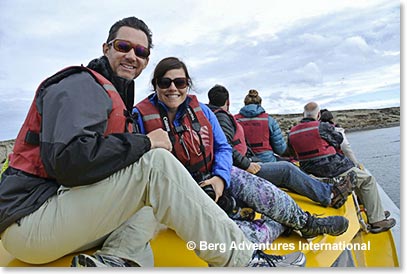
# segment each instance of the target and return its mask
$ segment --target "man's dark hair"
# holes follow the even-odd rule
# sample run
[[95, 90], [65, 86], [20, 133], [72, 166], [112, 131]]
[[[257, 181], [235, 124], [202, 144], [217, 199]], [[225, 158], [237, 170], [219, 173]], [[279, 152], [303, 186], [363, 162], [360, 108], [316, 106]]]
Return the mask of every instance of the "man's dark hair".
[[220, 85], [214, 85], [208, 92], [209, 105], [210, 104], [216, 106], [224, 106], [226, 102], [229, 98], [229, 93], [227, 89], [224, 86]]
[[148, 40], [148, 47], [150, 50], [153, 46], [152, 41], [152, 33], [151, 31], [145, 23], [141, 20], [135, 17], [128, 17], [118, 21], [112, 25], [109, 31], [109, 35], [106, 42], [107, 43], [113, 40], [117, 37], [117, 33], [120, 28], [124, 26], [130, 27], [139, 30], [143, 31], [146, 35]]

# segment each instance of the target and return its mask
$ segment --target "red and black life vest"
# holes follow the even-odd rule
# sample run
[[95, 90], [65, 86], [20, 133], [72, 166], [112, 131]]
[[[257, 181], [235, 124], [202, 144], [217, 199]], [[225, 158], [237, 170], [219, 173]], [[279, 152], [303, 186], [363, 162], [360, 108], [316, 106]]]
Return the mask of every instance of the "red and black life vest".
[[246, 117], [240, 114], [235, 115], [236, 120], [243, 128], [247, 143], [253, 151], [255, 153], [266, 151], [272, 151], [272, 148], [270, 144], [270, 133], [268, 123], [268, 113], [263, 113], [255, 117]]
[[212, 127], [202, 110], [195, 95], [188, 95], [190, 101], [185, 114], [181, 119], [181, 126], [174, 126], [169, 120], [165, 113], [160, 113], [160, 109], [152, 104], [148, 97], [137, 104], [136, 107], [142, 117], [144, 127], [147, 133], [159, 128], [162, 128], [168, 132], [173, 145], [173, 153], [184, 166], [192, 173], [199, 171], [206, 174], [212, 170], [213, 154], [213, 148], [214, 144]]
[[320, 158], [336, 154], [336, 149], [320, 136], [319, 131], [319, 121], [311, 121], [309, 122], [303, 122], [295, 126], [290, 130], [289, 137], [289, 141], [295, 152], [298, 160], [311, 160]]
[[122, 133], [127, 131], [132, 132], [132, 124], [127, 122], [127, 117], [123, 114], [126, 112], [126, 108], [119, 94], [111, 83], [105, 78], [97, 72], [82, 66], [72, 66], [64, 69], [43, 81], [39, 86], [26, 118], [22, 126], [16, 139], [12, 154], [10, 156], [10, 166], [36, 176], [47, 178], [51, 177], [46, 172], [40, 156], [40, 136], [42, 119], [41, 115], [38, 111], [36, 104], [36, 100], [40, 92], [48, 86], [56, 83], [66, 77], [75, 73], [86, 72], [90, 73], [97, 82], [101, 85], [112, 101], [112, 109], [108, 117], [106, 130], [104, 133], [105, 136], [112, 133]]
[[237, 150], [242, 156], [246, 155], [247, 151], [247, 147], [245, 139], [245, 135], [243, 127], [237, 122], [234, 116], [230, 112], [226, 111], [221, 108], [217, 108], [214, 112], [215, 114], [218, 112], [223, 112], [227, 114], [231, 119], [236, 129], [235, 131], [235, 135], [233, 137], [232, 144], [233, 148]]

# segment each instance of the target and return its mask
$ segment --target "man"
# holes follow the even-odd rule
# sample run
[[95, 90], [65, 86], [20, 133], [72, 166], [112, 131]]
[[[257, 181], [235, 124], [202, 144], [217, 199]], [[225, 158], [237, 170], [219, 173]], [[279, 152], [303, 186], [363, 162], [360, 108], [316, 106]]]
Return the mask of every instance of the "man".
[[319, 177], [328, 177], [343, 176], [351, 172], [356, 172], [357, 180], [356, 187], [356, 191], [366, 209], [370, 232], [375, 233], [379, 233], [387, 230], [394, 226], [396, 222], [394, 218], [388, 219], [382, 206], [381, 199], [378, 192], [375, 178], [364, 170], [358, 169], [352, 161], [342, 154], [337, 152], [343, 140], [342, 134], [336, 130], [331, 123], [317, 121], [320, 117], [320, 109], [317, 103], [311, 102], [305, 105], [303, 113], [304, 117], [299, 124], [291, 128], [289, 135], [289, 143], [296, 155], [300, 163], [300, 167], [306, 172]]
[[319, 203], [324, 206], [331, 206], [335, 208], [339, 208], [346, 202], [347, 198], [352, 191], [356, 178], [354, 173], [350, 173], [343, 177], [334, 178], [333, 184], [323, 183], [309, 176], [292, 164], [285, 161], [260, 163], [252, 162], [250, 158], [246, 156], [247, 148], [244, 133], [239, 123], [237, 123], [234, 117], [229, 111], [229, 92], [224, 86], [216, 85], [208, 91], [209, 105], [208, 105], [215, 114], [222, 128], [233, 151], [233, 165], [265, 179], [279, 187], [286, 188], [292, 191], [305, 196], [314, 201]]
[[[111, 27], [108, 38], [103, 45], [103, 56], [90, 62], [88, 67], [71, 67], [63, 70], [41, 83], [27, 117], [20, 131], [10, 158], [10, 165], [2, 176], [0, 184], [0, 230], [2, 242], [6, 250], [22, 261], [35, 264], [47, 263], [70, 253], [102, 245], [94, 255], [81, 254], [73, 258], [71, 266], [125, 266], [152, 265], [151, 250], [148, 244], [158, 221], [175, 230], [184, 241], [203, 241], [229, 244], [233, 241], [248, 246], [249, 242], [240, 230], [208, 196], [199, 187], [183, 166], [170, 153], [172, 146], [167, 133], [160, 129], [146, 135], [136, 134], [131, 111], [134, 101], [134, 81], [147, 66], [152, 45], [152, 33], [144, 22], [134, 17], [129, 17], [117, 22]], [[216, 250], [199, 250], [199, 256], [212, 266], [291, 266], [292, 258], [288, 256], [272, 257], [252, 248], [245, 250], [227, 250], [223, 253]], [[301, 267], [305, 262], [305, 257], [301, 254]]]

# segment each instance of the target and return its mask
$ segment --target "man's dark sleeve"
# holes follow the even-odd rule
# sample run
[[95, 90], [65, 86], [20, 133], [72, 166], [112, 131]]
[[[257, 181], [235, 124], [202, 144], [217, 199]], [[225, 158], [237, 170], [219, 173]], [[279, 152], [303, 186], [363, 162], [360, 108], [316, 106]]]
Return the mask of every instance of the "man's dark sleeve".
[[42, 160], [49, 175], [56, 178], [59, 184], [70, 187], [74, 186], [91, 184], [99, 181], [135, 162], [146, 152], [150, 149], [151, 145], [148, 137], [140, 134], [124, 133], [112, 134], [104, 136], [107, 125], [108, 116], [112, 107], [112, 101], [99, 84], [87, 73], [83, 72], [69, 76], [58, 83], [45, 88], [37, 100], [37, 105], [42, 111], [42, 128], [40, 146]]
[[232, 149], [233, 165], [244, 170], [246, 170], [250, 165], [250, 160], [244, 155], [240, 154], [240, 152], [236, 150], [233, 146], [232, 142], [235, 134], [236, 129], [231, 119], [226, 113], [220, 111], [215, 114], [223, 131], [225, 134], [228, 142], [232, 147]]

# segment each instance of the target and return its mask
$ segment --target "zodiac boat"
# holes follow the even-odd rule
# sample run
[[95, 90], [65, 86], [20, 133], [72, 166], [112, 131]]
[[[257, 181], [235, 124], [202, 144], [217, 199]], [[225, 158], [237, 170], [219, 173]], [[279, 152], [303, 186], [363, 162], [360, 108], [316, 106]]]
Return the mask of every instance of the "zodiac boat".
[[[338, 215], [345, 216], [349, 221], [349, 228], [345, 233], [339, 236], [322, 235], [311, 239], [303, 239], [295, 232], [288, 236], [282, 236], [268, 246], [266, 253], [282, 255], [296, 251], [302, 251], [307, 257], [306, 267], [330, 267], [334, 266], [341, 267], [345, 266], [352, 267], [399, 267], [400, 237], [399, 210], [390, 199], [380, 186], [379, 187], [385, 208], [390, 210], [392, 217], [396, 218], [398, 224], [388, 231], [377, 234], [368, 233], [365, 224], [366, 217], [363, 211], [363, 207], [359, 205], [355, 195], [350, 195], [344, 205], [340, 209], [324, 208], [305, 197], [288, 192], [304, 210], [321, 216]], [[206, 263], [197, 256], [194, 251], [188, 250], [186, 242], [179, 238], [173, 230], [163, 228], [151, 242], [156, 267], [207, 267]], [[5, 250], [0, 241], [0, 267], [31, 267], [38, 266], [43, 267], [47, 266], [54, 267], [69, 267], [72, 259], [77, 254], [71, 254], [52, 262], [41, 265], [30, 265], [15, 258]], [[92, 254], [96, 249], [86, 251], [86, 253]]]

